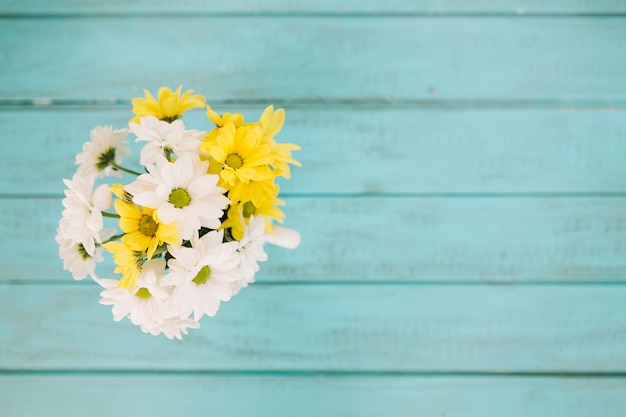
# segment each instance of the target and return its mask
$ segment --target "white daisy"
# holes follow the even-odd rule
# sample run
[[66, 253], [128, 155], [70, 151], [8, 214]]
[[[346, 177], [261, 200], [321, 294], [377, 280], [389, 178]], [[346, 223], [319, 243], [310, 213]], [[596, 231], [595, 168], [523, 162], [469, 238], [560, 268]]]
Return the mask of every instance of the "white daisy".
[[65, 208], [62, 213], [59, 233], [61, 237], [76, 243], [81, 243], [88, 255], [94, 256], [96, 243], [102, 243], [103, 219], [102, 212], [111, 206], [111, 191], [103, 184], [94, 190], [95, 175], [82, 176], [76, 173], [71, 180], [63, 179], [64, 183], [68, 188], [65, 192], [66, 198], [61, 202]]
[[83, 146], [83, 152], [76, 155], [76, 164], [80, 165], [77, 172], [83, 176], [95, 174], [101, 178], [105, 176], [112, 176], [121, 177], [122, 173], [118, 168], [124, 158], [130, 155], [131, 153], [125, 140], [128, 134], [128, 129], [117, 130], [113, 131], [112, 126], [96, 126], [91, 132], [91, 142], [86, 142]]
[[219, 178], [217, 175], [207, 174], [207, 163], [201, 161], [197, 155], [183, 154], [173, 164], [163, 159], [158, 160], [156, 165], [147, 165], [148, 173], [140, 176], [132, 183], [126, 186], [126, 190], [134, 196], [133, 202], [140, 205], [156, 209], [158, 218], [165, 224], [175, 222], [181, 238], [186, 240], [191, 237], [193, 232], [205, 227], [215, 229], [219, 227], [224, 208], [229, 204], [229, 199], [223, 195], [224, 189], [216, 185]]
[[239, 267], [241, 278], [231, 284], [234, 295], [238, 293], [240, 289], [248, 286], [248, 284], [255, 282], [254, 275], [260, 268], [257, 262], [262, 262], [267, 261], [268, 257], [264, 250], [264, 246], [267, 236], [265, 233], [265, 218], [262, 216], [250, 216], [247, 226], [243, 221], [244, 229], [244, 237], [239, 241], [238, 252], [240, 259]]
[[[95, 252], [93, 256], [89, 255], [82, 244], [63, 238], [64, 234], [59, 226], [55, 240], [59, 245], [59, 256], [63, 261], [63, 265], [64, 269], [70, 271], [75, 280], [82, 280], [88, 275], [94, 277], [96, 264], [103, 261], [103, 255], [104, 249], [101, 247], [96, 247]], [[101, 237], [104, 239], [110, 238], [114, 234], [114, 229], [104, 229], [108, 232]]]
[[182, 319], [188, 317], [193, 310], [195, 320], [199, 320], [203, 314], [214, 316], [218, 309], [221, 301], [228, 301], [232, 295], [231, 282], [239, 280], [241, 276], [238, 268], [239, 258], [237, 252], [238, 242], [229, 242], [223, 243], [223, 230], [218, 231], [211, 231], [199, 239], [197, 232], [191, 237], [192, 248], [180, 246], [176, 247], [168, 246], [168, 250], [173, 257], [167, 262], [171, 272], [162, 280], [164, 284], [175, 285], [173, 293], [173, 303], [179, 307]]
[[119, 288], [117, 280], [105, 279], [98, 280], [99, 284], [105, 288], [100, 294], [102, 298], [99, 302], [104, 305], [111, 305], [115, 321], [119, 321], [128, 316], [133, 324], [153, 328], [163, 323], [167, 319], [173, 316], [169, 303], [171, 295], [168, 289], [162, 286], [160, 282], [165, 266], [165, 261], [161, 259], [153, 259], [144, 264], [135, 290], [130, 292], [125, 288]]
[[103, 248], [96, 248], [94, 256], [89, 255], [81, 243], [75, 243], [70, 240], [64, 239], [58, 234], [55, 239], [59, 246], [59, 255], [63, 262], [63, 268], [71, 272], [74, 279], [79, 280], [83, 279], [88, 275], [94, 274], [96, 262], [100, 262], [104, 259], [102, 258]]
[[178, 340], [182, 340], [182, 334], [188, 334], [187, 328], [199, 328], [200, 324], [196, 321], [189, 318], [185, 319], [181, 319], [177, 317], [173, 318], [168, 318], [162, 323], [153, 327], [141, 326], [141, 330], [145, 333], [149, 333], [156, 336], [162, 333], [169, 339], [177, 338]]
[[207, 133], [196, 130], [186, 130], [182, 120], [176, 120], [171, 123], [160, 120], [153, 116], [141, 117], [139, 124], [131, 122], [129, 124], [129, 130], [137, 136], [136, 141], [143, 141], [147, 142], [143, 147], [140, 154], [140, 161], [142, 165], [152, 164], [165, 155], [173, 153], [179, 157], [186, 152], [193, 152], [197, 154], [200, 142]]

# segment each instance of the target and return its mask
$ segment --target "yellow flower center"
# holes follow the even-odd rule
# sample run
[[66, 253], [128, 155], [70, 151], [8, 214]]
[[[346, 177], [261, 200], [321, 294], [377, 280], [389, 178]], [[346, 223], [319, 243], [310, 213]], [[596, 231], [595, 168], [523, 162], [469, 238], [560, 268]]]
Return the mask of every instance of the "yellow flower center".
[[144, 287], [142, 287], [138, 289], [135, 295], [139, 298], [143, 299], [147, 299], [151, 297], [152, 297], [152, 295], [148, 289]]
[[243, 166], [243, 161], [241, 157], [239, 155], [235, 154], [230, 154], [226, 159], [225, 163], [229, 166], [234, 169], [237, 169]]
[[211, 271], [209, 267], [210, 266], [203, 266], [202, 268], [197, 274], [192, 281], [198, 285], [200, 285], [205, 284], [208, 280], [210, 276]]
[[143, 215], [139, 223], [139, 231], [145, 235], [145, 236], [152, 237], [154, 236], [158, 228], [158, 225], [152, 217], [148, 215]]
[[256, 208], [252, 202], [246, 202], [243, 206], [243, 216], [246, 218], [250, 217], [252, 215], [256, 212]]
[[191, 201], [191, 197], [187, 191], [181, 188], [176, 189], [172, 190], [168, 201], [176, 207], [180, 209], [189, 205]]

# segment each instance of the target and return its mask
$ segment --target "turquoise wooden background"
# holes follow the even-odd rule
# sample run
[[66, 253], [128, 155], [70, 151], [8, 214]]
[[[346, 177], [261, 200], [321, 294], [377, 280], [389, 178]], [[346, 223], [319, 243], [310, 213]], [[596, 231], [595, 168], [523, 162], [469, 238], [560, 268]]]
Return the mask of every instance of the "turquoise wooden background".
[[[618, 417], [626, 413], [626, 0], [484, 0], [230, 1], [0, 0], [0, 132], [2, 147], [0, 170], [0, 416], [447, 416], [589, 416]], [[74, 172], [73, 158], [95, 124], [125, 125], [130, 113], [130, 98], [163, 85], [183, 85], [204, 94], [219, 111], [241, 111], [256, 118], [267, 103], [285, 107], [288, 121], [277, 139], [302, 145], [298, 157], [304, 164], [283, 187], [288, 226], [301, 230], [304, 243], [294, 252], [274, 248], [257, 281], [181, 342], [144, 335], [127, 322], [114, 323], [109, 308], [98, 304], [98, 289], [93, 283], [75, 282], [62, 268], [53, 239], [61, 210], [62, 182]], [[190, 116], [193, 123], [203, 120], [201, 112]]]

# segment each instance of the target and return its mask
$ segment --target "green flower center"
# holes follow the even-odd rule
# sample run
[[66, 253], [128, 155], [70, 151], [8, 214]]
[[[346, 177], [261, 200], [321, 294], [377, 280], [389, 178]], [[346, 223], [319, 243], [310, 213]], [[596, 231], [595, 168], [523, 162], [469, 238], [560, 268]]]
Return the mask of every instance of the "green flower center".
[[158, 228], [158, 225], [152, 217], [148, 215], [143, 215], [139, 223], [139, 231], [145, 235], [145, 236], [152, 237], [154, 236]]
[[243, 216], [246, 218], [250, 217], [251, 215], [255, 214], [256, 210], [256, 209], [255, 205], [251, 202], [246, 202], [243, 206]]
[[175, 188], [171, 193], [168, 201], [176, 207], [180, 209], [189, 205], [191, 201], [191, 197], [187, 191], [181, 188]]
[[243, 166], [243, 161], [241, 157], [239, 155], [235, 154], [230, 154], [226, 159], [225, 163], [229, 166], [234, 169], [237, 169]]
[[78, 253], [80, 254], [84, 261], [92, 257], [88, 254], [83, 244], [81, 243], [80, 242], [77, 246]]
[[210, 277], [211, 271], [209, 267], [210, 266], [203, 266], [202, 268], [197, 274], [192, 281], [198, 285], [201, 285], [206, 283]]
[[96, 164], [96, 168], [100, 171], [105, 170], [108, 166], [112, 165], [115, 159], [116, 151], [115, 147], [110, 147], [98, 156], [98, 160]]
[[152, 295], [148, 289], [144, 287], [142, 287], [138, 289], [135, 295], [139, 298], [143, 299], [147, 299], [152, 297]]

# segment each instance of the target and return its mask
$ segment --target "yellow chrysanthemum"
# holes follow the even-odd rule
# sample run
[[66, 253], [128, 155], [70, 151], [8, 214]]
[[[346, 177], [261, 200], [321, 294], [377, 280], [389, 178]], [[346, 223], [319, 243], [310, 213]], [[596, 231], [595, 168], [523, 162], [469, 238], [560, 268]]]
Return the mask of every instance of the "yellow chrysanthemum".
[[265, 181], [250, 181], [247, 183], [238, 183], [229, 190], [228, 196], [232, 202], [245, 202], [249, 201], [257, 207], [265, 206], [272, 203], [278, 194], [279, 190], [279, 186], [274, 183], [274, 179], [272, 178]]
[[175, 245], [180, 245], [181, 239], [174, 223], [167, 224], [161, 223], [157, 216], [155, 209], [144, 207], [140, 208], [133, 203], [128, 203], [119, 199], [114, 202], [115, 209], [121, 217], [119, 223], [120, 227], [125, 234], [122, 238], [122, 243], [136, 251], [147, 252], [148, 259], [152, 258], [157, 248], [164, 243]]
[[283, 176], [288, 179], [290, 178], [290, 168], [288, 164], [302, 166], [298, 161], [292, 158], [291, 151], [299, 150], [301, 148], [297, 145], [288, 143], [283, 144], [278, 143], [272, 138], [281, 130], [285, 120], [285, 114], [283, 109], [274, 110], [273, 106], [270, 105], [265, 109], [258, 122], [263, 131], [263, 143], [269, 146], [272, 159], [271, 165], [274, 170], [274, 176]]
[[285, 120], [285, 114], [284, 109], [279, 109], [275, 111], [272, 104], [265, 109], [260, 118], [258, 123], [260, 124], [263, 130], [264, 135], [264, 139], [270, 139], [274, 137], [281, 130]]
[[112, 253], [113, 259], [117, 266], [113, 272], [122, 274], [122, 277], [118, 283], [118, 287], [123, 288], [127, 288], [131, 293], [135, 288], [139, 275], [144, 264], [147, 260], [145, 252], [134, 250], [121, 242], [108, 242], [101, 245], [109, 252]]
[[203, 142], [200, 146], [200, 150], [211, 156], [210, 173], [219, 173], [221, 180], [220, 185], [227, 189], [232, 188], [237, 182], [262, 181], [272, 178], [272, 174], [267, 169], [271, 159], [268, 146], [261, 143], [262, 139], [262, 129], [258, 126], [242, 126], [237, 128], [233, 123], [229, 122], [220, 128], [216, 140]]
[[265, 220], [265, 229], [267, 233], [271, 233], [272, 225], [270, 219], [274, 219], [280, 223], [284, 222], [285, 213], [277, 207], [285, 205], [285, 202], [275, 197], [268, 203], [260, 206], [256, 206], [250, 201], [231, 204], [227, 215], [227, 219], [222, 223], [221, 228], [226, 229], [231, 227], [231, 234], [236, 240], [240, 241], [244, 235], [244, 227], [242, 220], [248, 224], [249, 216], [264, 216]]
[[[207, 134], [203, 140], [204, 145], [204, 149], [206, 149], [206, 154], [201, 153], [200, 156], [202, 160], [208, 160], [208, 149], [214, 145], [221, 129], [226, 123], [231, 123], [236, 127], [241, 127], [244, 123], [244, 117], [239, 113], [225, 113], [221, 116], [216, 112], [207, 104], [207, 116], [216, 126]], [[217, 174], [221, 169], [221, 168], [216, 171]]]
[[242, 126], [244, 122], [244, 118], [242, 114], [238, 113], [231, 113], [227, 112], [221, 115], [221, 116], [216, 112], [207, 104], [207, 117], [214, 123], [219, 127], [223, 127], [227, 123], [232, 123], [236, 127]]
[[290, 176], [290, 169], [289, 164], [301, 167], [302, 165], [300, 162], [292, 158], [291, 151], [300, 150], [301, 148], [297, 145], [289, 143], [278, 143], [272, 140], [273, 144], [270, 153], [273, 158], [271, 165], [275, 176], [282, 176], [289, 180]]
[[193, 108], [201, 108], [205, 106], [205, 98], [200, 95], [192, 95], [193, 90], [186, 91], [181, 95], [182, 86], [180, 86], [174, 91], [167, 87], [161, 87], [158, 92], [158, 99], [155, 99], [148, 90], [144, 90], [145, 98], [132, 98], [133, 107], [132, 111], [136, 116], [130, 121], [138, 124], [141, 117], [152, 115], [161, 120], [171, 122], [181, 117], [187, 111]]

